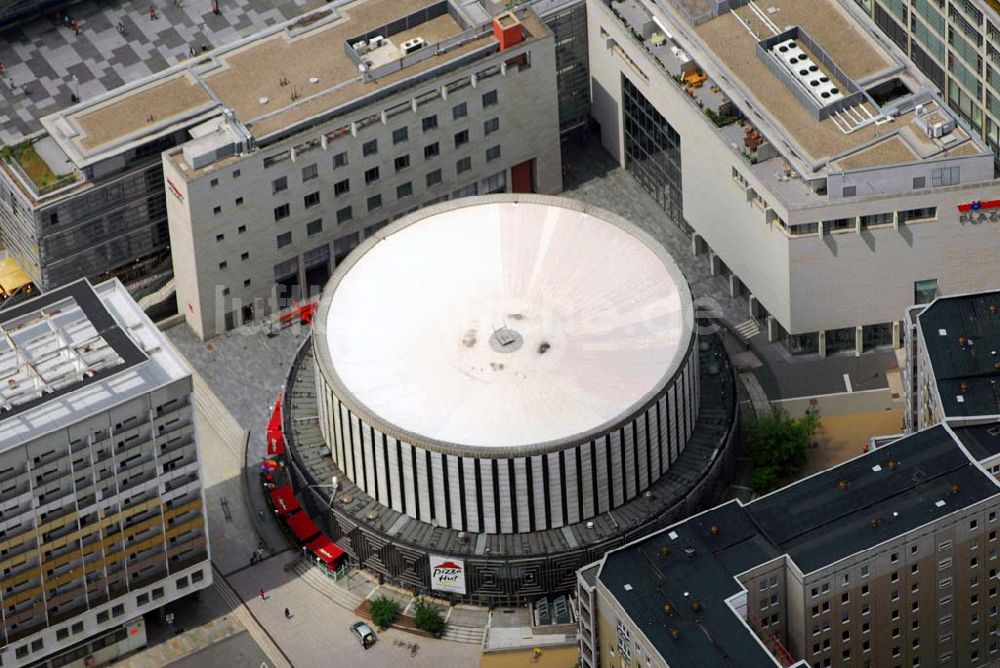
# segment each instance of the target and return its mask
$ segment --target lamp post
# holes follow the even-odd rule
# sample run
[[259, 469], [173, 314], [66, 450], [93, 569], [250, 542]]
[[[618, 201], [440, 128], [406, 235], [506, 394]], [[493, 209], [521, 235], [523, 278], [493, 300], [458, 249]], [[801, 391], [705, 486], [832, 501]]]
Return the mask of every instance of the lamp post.
[[71, 96], [73, 103], [77, 103], [80, 101], [79, 92], [79, 83], [77, 75], [72, 75], [73, 87], [73, 92]]

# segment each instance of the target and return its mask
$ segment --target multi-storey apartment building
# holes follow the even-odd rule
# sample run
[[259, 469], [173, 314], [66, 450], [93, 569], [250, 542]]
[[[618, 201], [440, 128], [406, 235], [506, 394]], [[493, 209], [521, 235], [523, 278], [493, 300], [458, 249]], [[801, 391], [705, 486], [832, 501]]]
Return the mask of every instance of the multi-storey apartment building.
[[857, 352], [901, 342], [900, 314], [930, 282], [942, 293], [984, 288], [993, 280], [993, 258], [1000, 247], [1000, 239], [990, 225], [964, 215], [965, 205], [1000, 195], [1000, 186], [993, 181], [993, 156], [980, 137], [968, 133], [936, 95], [930, 82], [879, 35], [858, 25], [850, 7], [833, 0], [806, 3], [776, 0], [764, 7], [754, 2], [664, 2], [587, 0], [593, 118], [600, 124], [603, 144], [658, 200], [671, 220], [691, 232], [695, 252], [705, 252], [714, 271], [730, 276], [731, 291], [748, 297], [750, 311], [773, 340], [784, 341], [793, 352]]
[[[562, 187], [553, 35], [530, 9], [507, 13], [483, 24], [466, 23], [459, 8], [449, 2], [367, 0], [342, 7], [343, 14], [318, 17], [313, 23], [251, 42], [216, 57], [211, 65], [187, 75], [226, 107], [219, 116], [191, 130], [192, 140], [164, 154], [163, 165], [179, 308], [194, 331], [204, 339], [266, 315], [320, 290], [334, 268], [357, 244], [390, 221], [423, 206], [451, 198], [503, 191], [557, 193]], [[136, 90], [132, 105], [157, 105], [170, 80]], [[244, 83], [257, 75], [257, 84], [249, 89]]]
[[[226, 60], [226, 54], [278, 35], [304, 35], [323, 24], [350, 19], [350, 12], [331, 8], [266, 30], [261, 33], [188, 60], [157, 74], [154, 80], [169, 79], [161, 94], [170, 101], [166, 106], [150, 107], [133, 104], [136, 91], [145, 88], [149, 81], [136, 81], [40, 120], [43, 129], [25, 138], [21, 144], [6, 148], [0, 161], [0, 232], [13, 255], [39, 288], [47, 290], [85, 276], [94, 279], [115, 275], [138, 286], [170, 274], [170, 244], [161, 153], [188, 141], [194, 128], [219, 115], [224, 103], [193, 82]], [[589, 110], [585, 9], [581, 0], [534, 0], [551, 30], [556, 47], [555, 63], [549, 68], [552, 108], [558, 107], [559, 121], [555, 134], [568, 132], [586, 124]], [[489, 24], [491, 3], [456, 3], [450, 11], [463, 29]], [[528, 104], [521, 122], [533, 126], [539, 119], [533, 116], [535, 105]], [[314, 85], [296, 81], [294, 91], [304, 99]], [[289, 70], [272, 74], [275, 82], [285, 77], [294, 78]], [[406, 16], [411, 5], [400, 5], [395, 14]], [[501, 104], [506, 113], [517, 113], [508, 100]], [[263, 73], [247, 73], [247, 81], [257, 82]], [[333, 76], [343, 83], [351, 72], [338, 72]], [[380, 87], [380, 82], [370, 78], [364, 88]], [[430, 51], [411, 56], [410, 60], [420, 60]], [[290, 97], [293, 91], [290, 86], [279, 97]], [[364, 11], [379, 3], [369, 0]], [[428, 49], [443, 46], [426, 42]], [[189, 82], [182, 86], [177, 75]]]
[[[142, 614], [208, 586], [212, 582], [192, 402], [191, 371], [116, 279], [93, 287], [81, 280], [0, 312], [0, 585], [0, 665], [23, 666], [59, 656], [56, 666], [87, 659], [94, 647], [87, 639], [137, 619], [126, 627], [140, 631]], [[114, 632], [106, 643], [119, 642]]]
[[914, 306], [907, 311], [906, 362], [904, 366], [904, 381], [907, 407], [904, 424], [908, 433], [946, 422], [954, 426], [984, 424], [1000, 421], [1000, 290], [936, 298], [928, 304]]
[[995, 154], [1000, 155], [1000, 13], [1000, 3], [990, 0], [913, 0], [912, 4], [900, 0], [854, 0], [863, 12], [873, 19], [878, 28], [936, 84], [950, 107], [984, 138]]
[[1000, 620], [997, 575], [1000, 564], [1000, 486], [962, 444], [964, 438], [943, 425], [910, 436], [748, 503], [731, 501], [611, 552], [578, 574], [580, 643], [582, 668], [697, 666], [895, 667], [993, 665], [1000, 657]]

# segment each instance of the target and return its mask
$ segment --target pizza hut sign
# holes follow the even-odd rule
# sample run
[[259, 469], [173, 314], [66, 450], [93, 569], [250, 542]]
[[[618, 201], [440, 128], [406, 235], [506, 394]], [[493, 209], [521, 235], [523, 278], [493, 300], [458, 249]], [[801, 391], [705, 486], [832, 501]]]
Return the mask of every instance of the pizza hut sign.
[[976, 224], [987, 222], [1000, 222], [1000, 200], [995, 200], [981, 201], [977, 200], [970, 203], [961, 204], [957, 207], [960, 214], [959, 222], [963, 224], [967, 223]]
[[429, 564], [431, 580], [431, 589], [461, 594], [466, 594], [466, 589], [464, 561], [448, 557], [429, 555]]

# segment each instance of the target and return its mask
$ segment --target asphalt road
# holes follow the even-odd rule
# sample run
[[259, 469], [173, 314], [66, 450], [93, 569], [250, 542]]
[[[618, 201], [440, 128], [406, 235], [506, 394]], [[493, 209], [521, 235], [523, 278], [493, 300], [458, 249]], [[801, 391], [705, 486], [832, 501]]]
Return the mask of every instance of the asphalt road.
[[272, 664], [247, 632], [244, 631], [205, 648], [184, 658], [169, 664], [169, 668], [272, 668]]

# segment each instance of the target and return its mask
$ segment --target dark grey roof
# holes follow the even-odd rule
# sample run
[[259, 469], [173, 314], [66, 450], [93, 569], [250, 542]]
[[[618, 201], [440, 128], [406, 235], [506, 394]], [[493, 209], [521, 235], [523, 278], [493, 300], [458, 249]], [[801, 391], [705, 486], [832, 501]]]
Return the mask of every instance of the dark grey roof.
[[[957, 445], [953, 437], [941, 425], [896, 441], [869, 454], [794, 484], [748, 505], [747, 509], [764, 533], [784, 552], [788, 553], [804, 573], [808, 573], [909, 531], [940, 517], [999, 493], [1000, 489]], [[841, 479], [849, 483], [845, 491], [839, 487]], [[872, 528], [872, 518], [878, 518], [878, 528]], [[943, 507], [935, 504], [943, 500]]]
[[[736, 574], [779, 555], [760, 533], [745, 508], [733, 501], [690, 519], [672, 529], [678, 536], [672, 540], [667, 532], [661, 532], [633, 546], [609, 553], [598, 577], [627, 611], [632, 621], [649, 638], [668, 665], [693, 666], [774, 667], [776, 663], [724, 601], [742, 589], [735, 578]], [[722, 528], [716, 536], [709, 533], [712, 524]], [[696, 612], [691, 606], [697, 601], [702, 608]], [[672, 629], [679, 630], [679, 638], [672, 638]], [[663, 546], [671, 547], [669, 554], [663, 555]], [[671, 612], [664, 611], [664, 604], [670, 604]], [[689, 557], [687, 547], [695, 550]]]
[[953, 428], [956, 435], [972, 456], [980, 461], [1000, 454], [1000, 422], [992, 422], [987, 424], [965, 427], [957, 427]]
[[1000, 414], [1000, 369], [996, 366], [1000, 361], [1000, 290], [972, 295], [940, 298], [927, 307], [918, 317], [929, 358], [931, 362], [945, 414], [950, 417]]
[[[608, 554], [598, 576], [670, 665], [727, 666], [776, 665], [774, 661], [724, 601], [741, 590], [734, 576], [786, 553], [805, 574], [903, 534], [947, 514], [1000, 494], [1000, 485], [981, 470], [942, 425], [905, 438], [742, 506], [735, 500], [612, 553]], [[696, 614], [689, 603], [698, 600], [702, 610]], [[676, 640], [670, 633], [674, 627], [681, 632]], [[673, 607], [669, 614], [662, 609], [666, 602]], [[878, 517], [878, 527], [872, 527], [872, 517]], [[660, 550], [665, 546], [671, 547], [667, 556]], [[715, 536], [709, 529], [714, 525], [719, 529]], [[685, 553], [688, 546], [694, 550], [690, 557]]]

